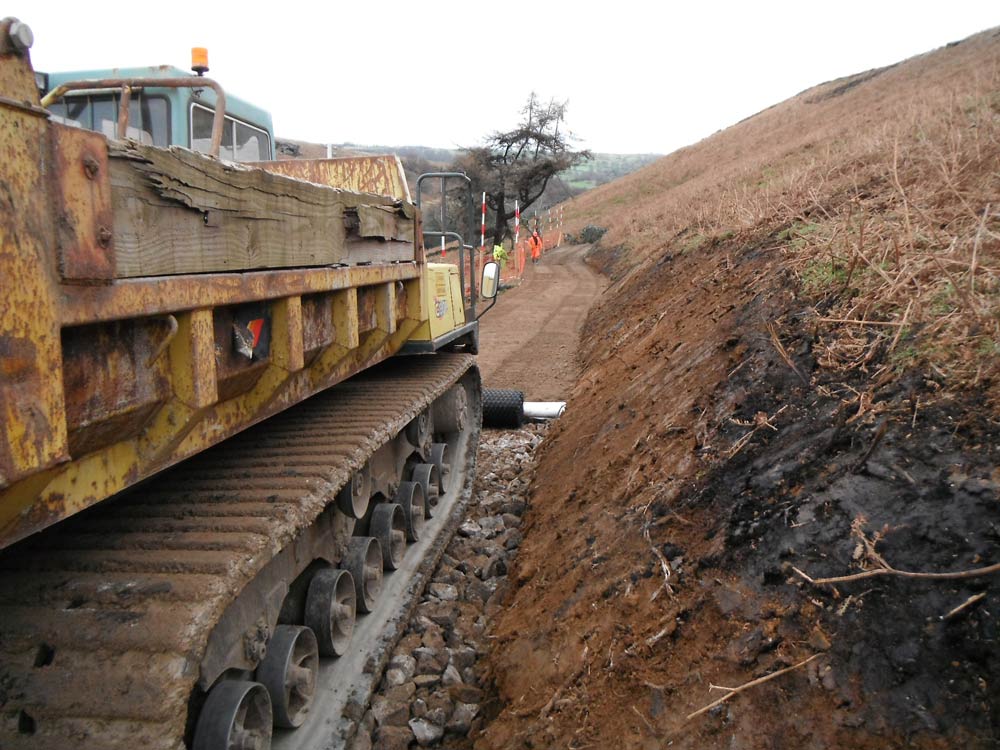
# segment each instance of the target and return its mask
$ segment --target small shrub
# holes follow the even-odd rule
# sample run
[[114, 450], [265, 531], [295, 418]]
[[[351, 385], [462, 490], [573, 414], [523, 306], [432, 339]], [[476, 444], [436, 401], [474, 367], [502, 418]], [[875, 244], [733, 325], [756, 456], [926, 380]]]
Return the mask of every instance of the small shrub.
[[795, 221], [792, 225], [778, 233], [778, 239], [782, 241], [788, 241], [793, 249], [801, 249], [807, 245], [809, 235], [813, 234], [822, 228], [818, 223]]
[[801, 272], [801, 278], [804, 291], [809, 294], [822, 294], [828, 292], [831, 288], [844, 285], [847, 280], [847, 270], [831, 260], [823, 261], [809, 261]]
[[680, 251], [683, 254], [697, 250], [704, 246], [708, 242], [709, 238], [704, 235], [699, 233], [688, 238], [683, 244]]
[[584, 227], [579, 236], [580, 241], [586, 243], [595, 243], [600, 240], [607, 231], [607, 228], [589, 224]]

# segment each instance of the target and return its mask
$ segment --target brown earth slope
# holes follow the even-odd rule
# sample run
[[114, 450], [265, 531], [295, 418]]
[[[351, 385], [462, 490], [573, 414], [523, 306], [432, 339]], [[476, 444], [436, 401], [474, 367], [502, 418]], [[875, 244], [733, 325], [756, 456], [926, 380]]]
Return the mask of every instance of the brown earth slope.
[[[615, 281], [585, 327], [582, 376], [570, 395], [571, 407], [544, 442], [507, 610], [498, 623], [491, 669], [504, 706], [476, 747], [681, 747], [771, 748], [994, 747], [1000, 740], [1000, 586], [989, 566], [1000, 562], [997, 384], [1000, 307], [1000, 33], [992, 31], [886, 69], [819, 86], [572, 204], [566, 211], [574, 225], [603, 224], [611, 229], [590, 259]], [[788, 667], [795, 669], [741, 692], [711, 711], [686, 718], [734, 688]], [[928, 579], [896, 576], [896, 571], [978, 574]], [[854, 581], [818, 585], [812, 578], [860, 574]]]

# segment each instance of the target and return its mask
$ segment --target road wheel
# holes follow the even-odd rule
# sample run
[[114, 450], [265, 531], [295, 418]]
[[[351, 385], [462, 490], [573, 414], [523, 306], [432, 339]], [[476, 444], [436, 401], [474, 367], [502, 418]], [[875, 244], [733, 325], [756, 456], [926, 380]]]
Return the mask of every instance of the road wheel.
[[433, 514], [433, 508], [438, 504], [440, 491], [439, 486], [439, 472], [435, 465], [427, 463], [413, 465], [410, 479], [421, 487], [424, 493], [425, 507], [425, 518], [431, 518]]
[[305, 623], [313, 632], [317, 640], [319, 653], [328, 657], [341, 656], [345, 653], [353, 632], [356, 615], [356, 593], [353, 578], [348, 571], [331, 567], [319, 570], [311, 579], [307, 594], [305, 609]]
[[371, 492], [371, 470], [367, 461], [360, 469], [353, 473], [350, 479], [337, 495], [337, 504], [339, 509], [350, 518], [362, 519], [367, 511]]
[[407, 524], [403, 509], [398, 503], [380, 503], [374, 507], [369, 526], [369, 533], [378, 541], [381, 548], [384, 571], [394, 571], [401, 565], [406, 550], [407, 534], [406, 528]]
[[411, 481], [401, 482], [393, 501], [402, 507], [406, 522], [406, 532], [407, 540], [411, 542], [418, 541], [423, 528], [425, 517], [425, 502], [422, 488], [419, 484]]
[[276, 727], [297, 728], [305, 720], [314, 699], [319, 663], [319, 654], [316, 636], [310, 628], [301, 626], [278, 625], [267, 645], [266, 656], [256, 670], [256, 678], [266, 688], [270, 698]]
[[269, 750], [271, 742], [273, 717], [271, 703], [267, 689], [258, 682], [225, 680], [218, 683], [211, 689], [199, 716], [194, 735], [193, 750], [217, 750], [221, 748], [245, 748], [255, 750]]
[[438, 480], [439, 492], [442, 496], [447, 493], [449, 484], [451, 466], [450, 463], [450, 451], [447, 443], [434, 443], [431, 447], [429, 462], [436, 467], [438, 474]]
[[348, 549], [344, 558], [343, 567], [350, 572], [355, 584], [356, 602], [357, 610], [363, 613], [368, 613], [372, 611], [382, 586], [383, 558], [378, 540], [372, 537], [352, 537], [348, 544]]

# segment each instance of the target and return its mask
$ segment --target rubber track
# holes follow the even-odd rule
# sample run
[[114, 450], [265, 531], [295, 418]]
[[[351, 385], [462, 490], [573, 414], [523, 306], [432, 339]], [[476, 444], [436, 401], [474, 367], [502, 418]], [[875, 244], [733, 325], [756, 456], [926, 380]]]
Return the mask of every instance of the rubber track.
[[198, 677], [200, 660], [215, 622], [242, 587], [303, 528], [312, 523], [354, 469], [459, 378], [475, 361], [466, 355], [439, 354], [395, 359], [317, 396], [241, 434], [123, 496], [116, 498], [0, 555], [0, 748], [182, 749], [189, 697]]

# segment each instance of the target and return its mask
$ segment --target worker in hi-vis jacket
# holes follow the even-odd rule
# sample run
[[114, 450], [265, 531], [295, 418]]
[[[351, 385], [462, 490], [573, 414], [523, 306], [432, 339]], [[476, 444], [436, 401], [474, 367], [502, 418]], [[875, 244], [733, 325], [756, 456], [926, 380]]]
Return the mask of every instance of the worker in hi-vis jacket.
[[537, 263], [540, 257], [542, 249], [542, 240], [537, 230], [535, 230], [529, 240], [529, 245], [532, 262], [533, 264]]

